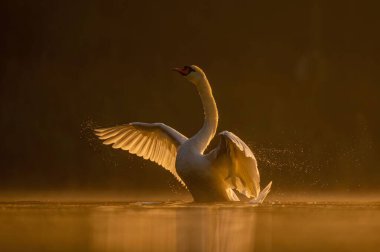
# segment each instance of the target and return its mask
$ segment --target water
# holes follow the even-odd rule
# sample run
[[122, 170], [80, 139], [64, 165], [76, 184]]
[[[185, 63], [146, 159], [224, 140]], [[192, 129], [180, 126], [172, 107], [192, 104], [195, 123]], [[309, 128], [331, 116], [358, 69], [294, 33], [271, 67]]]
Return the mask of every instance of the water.
[[238, 251], [242, 252], [247, 251], [380, 251], [380, 203], [269, 203], [259, 206], [254, 206], [239, 204], [193, 204], [178, 202], [163, 203], [151, 202], [118, 203], [114, 202], [86, 203], [58, 203], [26, 202], [12, 203], [0, 203], [0, 251]]

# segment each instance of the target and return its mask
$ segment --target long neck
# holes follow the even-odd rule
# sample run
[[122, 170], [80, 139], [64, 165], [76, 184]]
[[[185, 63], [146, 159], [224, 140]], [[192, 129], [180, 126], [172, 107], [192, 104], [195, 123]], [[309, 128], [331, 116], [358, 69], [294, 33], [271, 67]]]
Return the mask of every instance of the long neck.
[[208, 81], [206, 77], [203, 77], [196, 85], [196, 86], [202, 102], [205, 116], [203, 126], [192, 138], [197, 149], [202, 155], [205, 150], [212, 139], [215, 135], [218, 123], [218, 112], [216, 104], [214, 98], [212, 94], [212, 90]]

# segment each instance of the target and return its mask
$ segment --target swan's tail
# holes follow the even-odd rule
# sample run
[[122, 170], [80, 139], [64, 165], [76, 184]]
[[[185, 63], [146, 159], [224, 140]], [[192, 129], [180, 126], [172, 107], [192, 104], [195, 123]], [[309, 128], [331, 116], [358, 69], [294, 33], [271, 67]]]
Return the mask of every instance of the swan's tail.
[[261, 204], [265, 199], [269, 193], [271, 189], [272, 181], [259, 193], [259, 194], [256, 198], [249, 201], [251, 203], [257, 204]]

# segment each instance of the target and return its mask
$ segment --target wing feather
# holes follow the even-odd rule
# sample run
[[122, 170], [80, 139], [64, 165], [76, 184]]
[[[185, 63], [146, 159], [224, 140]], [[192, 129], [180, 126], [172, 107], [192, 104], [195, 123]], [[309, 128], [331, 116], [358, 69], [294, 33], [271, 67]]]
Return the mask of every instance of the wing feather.
[[116, 143], [118, 148], [124, 149], [124, 147], [133, 136], [133, 132], [129, 131], [128, 131], [122, 139], [118, 141], [120, 142]]
[[138, 144], [136, 148], [136, 154], [141, 157], [143, 153], [142, 154], [142, 150], [145, 144], [148, 139], [148, 137], [147, 136], [143, 136], [139, 143]]
[[116, 143], [113, 145], [115, 148], [120, 148], [128, 137], [129, 136], [128, 131], [128, 130], [124, 132], [122, 137], [118, 140], [114, 142]]
[[132, 139], [131, 144], [129, 151], [130, 153], [135, 154], [136, 154], [137, 151], [135, 150], [137, 149], [136, 146], [142, 138], [142, 136], [143, 135], [139, 134], [135, 137], [137, 138]]
[[216, 159], [222, 161], [224, 165], [222, 166], [227, 168], [227, 176], [225, 179], [232, 189], [235, 189], [239, 192], [247, 197], [257, 197], [260, 191], [260, 178], [255, 157], [249, 147], [238, 137], [232, 133], [227, 131], [224, 131], [219, 134], [220, 140], [218, 147], [216, 149]]
[[152, 141], [152, 138], [147, 138], [147, 140], [144, 145], [141, 151], [142, 155], [142, 156], [144, 159], [148, 159], [149, 156], [147, 155], [148, 153], [148, 151]]
[[95, 129], [95, 134], [102, 140], [104, 144], [108, 145], [112, 144], [112, 148], [125, 150], [130, 152], [130, 153], [150, 160], [160, 165], [172, 173], [181, 184], [185, 186], [184, 183], [178, 175], [175, 168], [175, 162], [177, 153], [177, 149], [187, 138], [167, 125], [160, 123], [144, 123], [136, 122], [132, 123], [108, 128]]
[[128, 137], [121, 148], [128, 151], [130, 149], [134, 142], [133, 140], [139, 135], [139, 132], [135, 131], [136, 132], [132, 132]]
[[116, 127], [118, 128], [112, 130], [101, 133], [97, 133], [100, 135], [98, 135], [100, 139], [104, 140], [112, 137], [116, 135], [116, 133], [117, 135], [120, 129], [120, 127]]
[[111, 137], [107, 138], [103, 143], [107, 145], [112, 144], [116, 142], [124, 136], [125, 132], [128, 129], [119, 129], [115, 132], [117, 133]]
[[152, 140], [152, 141], [149, 147], [147, 152], [147, 156], [148, 158], [152, 157], [152, 155], [154, 151], [156, 143], [156, 141], [153, 137]]

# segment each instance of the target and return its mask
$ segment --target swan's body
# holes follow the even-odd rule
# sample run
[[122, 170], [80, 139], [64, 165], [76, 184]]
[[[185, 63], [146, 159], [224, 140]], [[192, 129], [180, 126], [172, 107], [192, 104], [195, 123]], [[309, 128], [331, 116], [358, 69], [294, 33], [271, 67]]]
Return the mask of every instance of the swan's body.
[[95, 130], [100, 139], [105, 140], [103, 144], [113, 144], [112, 148], [119, 148], [155, 162], [171, 172], [191, 193], [195, 201], [201, 202], [224, 201], [238, 201], [242, 198], [250, 199], [254, 202], [262, 202], [270, 191], [271, 183], [260, 193], [260, 179], [255, 157], [247, 145], [233, 133], [226, 131], [219, 133], [220, 140], [218, 146], [208, 153], [203, 153], [215, 135], [218, 123], [218, 112], [211, 88], [206, 76], [200, 68], [196, 66], [186, 67], [175, 69], [196, 86], [202, 101], [205, 117], [203, 126], [193, 137], [188, 138], [172, 128], [162, 123], [132, 123], [114, 127]]

